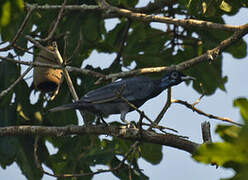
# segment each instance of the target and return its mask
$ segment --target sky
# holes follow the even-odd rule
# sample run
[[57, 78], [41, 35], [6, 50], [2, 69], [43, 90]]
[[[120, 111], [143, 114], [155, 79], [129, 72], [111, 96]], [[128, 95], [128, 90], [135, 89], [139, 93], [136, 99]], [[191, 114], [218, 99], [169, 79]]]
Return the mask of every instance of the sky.
[[[165, 179], [176, 180], [184, 179], [197, 180], [216, 180], [223, 178], [231, 177], [234, 172], [230, 169], [216, 168], [213, 166], [202, 164], [195, 161], [191, 158], [191, 155], [178, 149], [163, 146], [163, 158], [160, 164], [156, 165], [151, 164], [142, 159], [139, 160], [140, 167], [151, 180]], [[229, 117], [237, 122], [241, 122], [241, 118], [239, 113], [239, 109], [233, 107], [233, 100], [239, 97], [248, 97], [247, 91], [248, 87], [247, 78], [247, 70], [248, 64], [246, 58], [242, 59], [235, 59], [230, 55], [224, 52], [223, 61], [223, 76], [228, 76], [228, 81], [225, 85], [227, 91], [225, 92], [218, 89], [214, 95], [209, 96], [205, 96], [197, 106], [197, 107], [205, 112], [224, 117]], [[201, 123], [208, 120], [211, 124], [212, 138], [214, 142], [222, 140], [219, 137], [214, 131], [217, 124], [225, 124], [222, 122], [217, 120], [209, 119], [194, 112], [179, 104], [173, 104], [163, 118], [160, 124], [178, 130], [180, 135], [188, 136], [193, 142], [202, 143], [201, 130]], [[192, 84], [186, 86], [183, 82], [179, 85], [172, 88], [172, 97], [176, 99], [181, 99], [193, 103], [201, 95], [192, 89]], [[141, 108], [150, 118], [155, 118], [163, 107], [167, 97], [166, 90], [157, 97], [152, 99], [143, 105]], [[84, 61], [83, 68], [87, 64], [93, 65], [94, 67], [99, 66], [102, 68], [107, 67], [111, 64], [116, 55], [100, 54], [99, 55], [95, 50], [88, 59]], [[0, 169], [0, 175], [1, 179], [12, 179], [25, 180], [26, 178], [22, 174], [18, 166], [15, 163], [5, 169]], [[247, 23], [247, 18], [248, 10], [246, 9], [241, 9], [239, 13], [234, 17], [225, 16], [225, 20], [227, 24], [236, 25], [241, 25]], [[117, 180], [117, 178], [110, 173], [105, 173], [94, 176], [93, 180]], [[139, 115], [137, 112], [130, 112], [127, 116], [128, 121], [138, 119]], [[108, 122], [118, 120], [120, 115], [112, 115], [107, 120]], [[53, 148], [52, 145], [47, 143], [47, 145], [51, 154], [56, 153], [56, 149]], [[107, 28], [113, 27], [117, 21], [107, 21]], [[45, 175], [42, 180], [55, 180], [55, 178]], [[163, 24], [157, 23], [151, 23], [154, 27], [158, 28], [163, 26]], [[91, 168], [94, 170], [107, 167], [101, 166], [93, 167]], [[145, 5], [149, 1], [147, 0], [142, 2], [139, 6]], [[248, 41], [248, 35], [245, 38], [246, 44]], [[82, 124], [82, 120], [80, 119], [80, 124]], [[51, 171], [45, 167], [43, 167], [47, 170]]]

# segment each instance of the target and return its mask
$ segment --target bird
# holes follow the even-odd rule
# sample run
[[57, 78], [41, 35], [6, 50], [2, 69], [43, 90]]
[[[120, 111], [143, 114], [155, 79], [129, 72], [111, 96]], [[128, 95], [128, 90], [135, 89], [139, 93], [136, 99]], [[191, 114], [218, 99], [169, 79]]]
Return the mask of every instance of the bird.
[[90, 112], [97, 115], [105, 123], [106, 123], [101, 116], [105, 115], [116, 114], [120, 114], [120, 119], [125, 123], [130, 124], [125, 118], [127, 113], [134, 110], [128, 103], [123, 100], [124, 97], [128, 102], [134, 105], [138, 108], [144, 104], [148, 100], [158, 95], [164, 90], [168, 88], [179, 84], [184, 81], [189, 80], [194, 80], [194, 77], [184, 75], [181, 71], [172, 71], [167, 73], [160, 79], [153, 79], [144, 76], [140, 76], [128, 78], [118, 81], [112, 83], [97, 89], [92, 90], [87, 93], [79, 100], [71, 104], [67, 104], [55, 107], [49, 110], [50, 112], [54, 112], [67, 110], [72, 109], [77, 109]]

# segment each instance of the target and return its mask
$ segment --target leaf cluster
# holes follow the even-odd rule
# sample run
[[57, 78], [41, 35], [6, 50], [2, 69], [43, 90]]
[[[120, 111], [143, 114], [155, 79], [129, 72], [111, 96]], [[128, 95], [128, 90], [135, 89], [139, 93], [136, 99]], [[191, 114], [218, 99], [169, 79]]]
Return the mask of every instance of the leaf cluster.
[[212, 164], [226, 168], [231, 168], [235, 171], [235, 175], [231, 178], [227, 179], [234, 180], [243, 180], [247, 179], [248, 159], [247, 160], [248, 152], [248, 112], [248, 100], [245, 98], [239, 98], [234, 101], [234, 106], [240, 108], [240, 112], [245, 124], [242, 128], [234, 126], [219, 125], [216, 129], [216, 131], [220, 136], [223, 140], [223, 142], [219, 142], [215, 143], [201, 145], [194, 157], [195, 160], [205, 163]]

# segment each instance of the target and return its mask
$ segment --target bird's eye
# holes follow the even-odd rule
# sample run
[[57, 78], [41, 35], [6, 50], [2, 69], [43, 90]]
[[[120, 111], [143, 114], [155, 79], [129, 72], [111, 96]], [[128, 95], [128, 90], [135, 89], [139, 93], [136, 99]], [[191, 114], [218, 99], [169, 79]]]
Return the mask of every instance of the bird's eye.
[[171, 75], [172, 80], [173, 79], [177, 79], [179, 75], [178, 72], [172, 72]]

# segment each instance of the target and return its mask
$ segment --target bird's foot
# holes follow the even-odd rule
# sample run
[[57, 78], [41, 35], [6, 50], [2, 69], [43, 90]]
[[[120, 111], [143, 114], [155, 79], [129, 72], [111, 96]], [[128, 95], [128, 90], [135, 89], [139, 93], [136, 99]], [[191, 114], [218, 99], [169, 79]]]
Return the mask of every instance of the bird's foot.
[[96, 123], [96, 125], [104, 125], [106, 127], [110, 125], [105, 121], [104, 120], [101, 116], [100, 118], [97, 118]]

